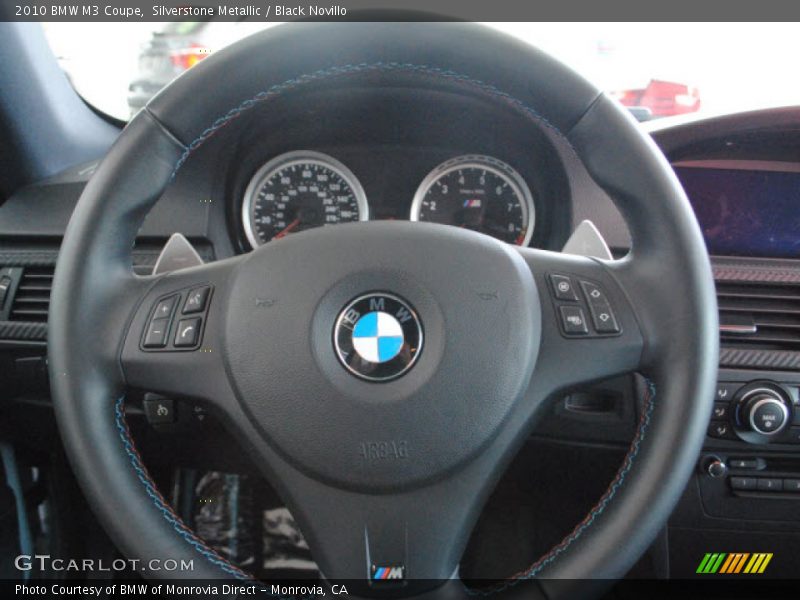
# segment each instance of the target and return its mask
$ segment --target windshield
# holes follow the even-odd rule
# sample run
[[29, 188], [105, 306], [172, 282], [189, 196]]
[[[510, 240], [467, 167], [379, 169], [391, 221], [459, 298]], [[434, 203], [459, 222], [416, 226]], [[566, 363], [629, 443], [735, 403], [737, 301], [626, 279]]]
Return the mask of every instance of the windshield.
[[[647, 120], [693, 113], [717, 114], [769, 107], [800, 104], [800, 80], [786, 64], [800, 53], [800, 28], [794, 23], [753, 24], [732, 23], [486, 23], [554, 55], [630, 108], [638, 119]], [[208, 21], [174, 23], [44, 23], [44, 27], [52, 49], [78, 92], [98, 110], [125, 121], [172, 79], [230, 43], [277, 23]]]

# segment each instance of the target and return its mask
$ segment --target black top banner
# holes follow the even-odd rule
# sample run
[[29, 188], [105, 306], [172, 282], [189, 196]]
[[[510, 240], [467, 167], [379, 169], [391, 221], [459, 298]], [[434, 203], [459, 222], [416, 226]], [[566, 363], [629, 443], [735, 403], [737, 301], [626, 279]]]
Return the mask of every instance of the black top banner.
[[93, 22], [229, 21], [249, 20], [278, 22], [296, 20], [343, 21], [443, 21], [458, 20], [500, 22], [529, 21], [747, 21], [755, 22], [800, 20], [800, 2], [789, 0], [770, 0], [759, 2], [748, 0], [671, 0], [662, 2], [635, 0], [555, 0], [541, 1], [519, 0], [328, 0], [283, 0], [279, 2], [260, 0], [191, 1], [181, 0], [126, 0], [110, 2], [95, 2], [80, 0], [4, 0], [0, 10], [0, 21]]

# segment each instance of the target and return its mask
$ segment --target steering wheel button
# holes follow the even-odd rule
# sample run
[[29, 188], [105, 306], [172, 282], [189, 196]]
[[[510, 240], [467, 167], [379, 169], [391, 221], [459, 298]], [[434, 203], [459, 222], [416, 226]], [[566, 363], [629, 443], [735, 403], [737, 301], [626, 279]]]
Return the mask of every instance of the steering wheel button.
[[584, 335], [588, 333], [588, 330], [583, 310], [577, 306], [561, 306], [560, 310], [562, 326], [565, 333], [571, 335]]
[[204, 287], [194, 288], [188, 294], [182, 310], [183, 314], [188, 314], [202, 312], [205, 308], [210, 289], [209, 285]]
[[620, 330], [613, 311], [608, 303], [590, 303], [590, 310], [595, 328], [598, 333], [619, 333]]
[[166, 344], [167, 337], [169, 330], [169, 321], [168, 317], [163, 319], [153, 319], [148, 326], [143, 346], [147, 348], [163, 348]]
[[582, 280], [580, 283], [585, 297], [589, 305], [589, 307], [595, 329], [599, 333], [606, 334], [619, 333], [620, 331], [616, 318], [606, 295], [602, 288], [591, 282]]
[[200, 317], [184, 319], [179, 321], [176, 330], [174, 345], [177, 347], [193, 347], [198, 343], [200, 330], [202, 321]]
[[165, 424], [174, 423], [176, 420], [175, 408], [173, 399], [149, 393], [143, 398], [143, 406], [146, 418], [150, 424]]
[[588, 302], [591, 305], [595, 305], [608, 304], [608, 300], [604, 291], [596, 284], [586, 281], [581, 281], [581, 286]]
[[171, 297], [160, 300], [157, 305], [154, 311], [153, 316], [154, 319], [164, 319], [170, 317], [177, 298], [177, 296], [171, 296]]
[[567, 276], [552, 274], [550, 278], [554, 295], [558, 300], [577, 301], [578, 299], [571, 278]]

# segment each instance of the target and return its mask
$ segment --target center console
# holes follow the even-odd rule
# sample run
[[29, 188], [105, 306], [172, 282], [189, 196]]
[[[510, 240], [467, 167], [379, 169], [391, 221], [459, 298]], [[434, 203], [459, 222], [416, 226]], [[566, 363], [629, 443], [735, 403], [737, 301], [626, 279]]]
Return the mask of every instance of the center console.
[[697, 399], [712, 404], [706, 439], [695, 473], [669, 523], [670, 574], [674, 577], [696, 577], [697, 564], [705, 552], [765, 552], [775, 556], [766, 571], [768, 577], [797, 577], [793, 559], [800, 544], [800, 233], [800, 213], [797, 202], [800, 185], [800, 163], [777, 160], [754, 160], [706, 159], [675, 162], [675, 170], [697, 215], [712, 261], [720, 314], [720, 371], [712, 398]]
[[749, 382], [719, 382], [715, 391], [712, 418], [708, 431], [709, 438], [739, 440], [754, 444], [800, 444], [800, 416], [798, 388], [796, 384], [765, 379], [760, 379]]
[[[706, 449], [700, 462], [701, 492], [709, 501], [704, 503], [712, 514], [736, 518], [745, 518], [749, 515], [742, 505], [722, 501], [729, 497], [747, 497], [800, 500], [800, 378], [788, 373], [777, 379], [767, 379], [758, 373], [726, 371], [727, 381], [719, 382], [715, 390], [712, 415], [708, 430]], [[796, 506], [787, 512], [786, 517], [795, 520]]]

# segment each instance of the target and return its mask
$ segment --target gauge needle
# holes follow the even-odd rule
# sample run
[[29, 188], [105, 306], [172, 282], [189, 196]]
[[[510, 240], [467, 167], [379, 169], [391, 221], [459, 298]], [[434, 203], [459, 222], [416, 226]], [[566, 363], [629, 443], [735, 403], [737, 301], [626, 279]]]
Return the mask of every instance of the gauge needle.
[[283, 237], [292, 231], [300, 223], [300, 219], [298, 217], [293, 221], [281, 231], [275, 235], [273, 239], [278, 239]]

